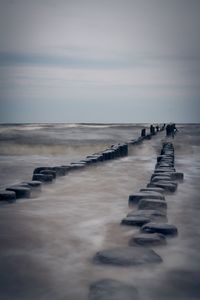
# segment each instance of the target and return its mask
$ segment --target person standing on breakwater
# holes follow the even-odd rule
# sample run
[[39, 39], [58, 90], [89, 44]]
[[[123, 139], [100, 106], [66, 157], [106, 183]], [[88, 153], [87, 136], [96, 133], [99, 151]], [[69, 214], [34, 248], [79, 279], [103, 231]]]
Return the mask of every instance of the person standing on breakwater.
[[153, 135], [155, 135], [155, 129], [153, 125], [151, 125], [150, 128], [150, 133]]
[[167, 137], [172, 136], [173, 139], [175, 134], [177, 131], [178, 131], [176, 127], [175, 123], [169, 123], [171, 124], [167, 124], [166, 129], [166, 135]]
[[179, 130], [177, 129], [175, 123], [174, 123], [170, 126], [172, 126], [172, 137], [174, 138], [175, 133]]

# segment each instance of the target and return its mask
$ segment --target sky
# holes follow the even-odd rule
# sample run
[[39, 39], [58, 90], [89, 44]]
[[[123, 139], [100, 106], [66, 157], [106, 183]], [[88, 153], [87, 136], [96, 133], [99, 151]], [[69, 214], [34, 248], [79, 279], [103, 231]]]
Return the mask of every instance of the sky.
[[164, 122], [191, 123], [200, 122], [200, 0], [21, 0], [0, 0], [0, 123], [58, 122], [104, 122], [113, 123]]

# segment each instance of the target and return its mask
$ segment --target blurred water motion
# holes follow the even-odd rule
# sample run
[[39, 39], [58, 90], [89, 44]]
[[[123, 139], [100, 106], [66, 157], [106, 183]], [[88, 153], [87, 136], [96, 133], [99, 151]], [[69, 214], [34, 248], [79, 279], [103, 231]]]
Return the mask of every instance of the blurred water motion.
[[[130, 238], [139, 229], [120, 225], [121, 219], [129, 212], [128, 205], [128, 195], [146, 186], [153, 171], [162, 142], [165, 138], [164, 132], [138, 146], [130, 146], [128, 157], [123, 158], [94, 166], [81, 171], [74, 172], [64, 177], [57, 179], [55, 184], [44, 186], [41, 195], [37, 198], [19, 200], [12, 204], [0, 205], [0, 299], [35, 299], [84, 300], [88, 299], [88, 292], [90, 283], [101, 278], [112, 278], [136, 286], [139, 292], [141, 300], [171, 300], [184, 299], [196, 300], [200, 298], [199, 278], [200, 274], [200, 220], [199, 215], [200, 203], [199, 199], [200, 159], [200, 125], [178, 125], [179, 131], [174, 140], [176, 169], [184, 174], [185, 178], [184, 182], [179, 184], [177, 193], [166, 197], [168, 204], [168, 216], [169, 222], [177, 226], [179, 231], [179, 237], [168, 239], [166, 246], [158, 246], [153, 249], [163, 258], [163, 263], [158, 265], [145, 265], [140, 267], [122, 268], [107, 266], [97, 266], [92, 263], [92, 258], [96, 251], [109, 247], [126, 246]], [[143, 125], [107, 125], [101, 126], [48, 124], [30, 125], [0, 126], [1, 187], [30, 178], [33, 169], [41, 165], [50, 165], [62, 164], [77, 160], [87, 155], [105, 148], [116, 142], [123, 142], [138, 136]]]

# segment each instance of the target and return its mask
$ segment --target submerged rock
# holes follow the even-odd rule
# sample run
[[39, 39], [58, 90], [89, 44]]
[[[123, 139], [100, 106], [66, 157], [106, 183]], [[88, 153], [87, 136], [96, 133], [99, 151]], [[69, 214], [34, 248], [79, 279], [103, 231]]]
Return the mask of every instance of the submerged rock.
[[153, 263], [160, 262], [162, 261], [161, 257], [155, 252], [151, 249], [145, 248], [146, 247], [135, 246], [135, 247], [113, 248], [110, 249], [97, 252], [94, 258], [94, 262], [98, 263], [115, 265], [122, 266], [131, 266], [149, 263]]
[[136, 244], [144, 246], [152, 245], [150, 246], [155, 245], [166, 244], [166, 239], [164, 235], [163, 234], [155, 233], [142, 233], [137, 235], [136, 235], [130, 239], [129, 244], [129, 245], [134, 246]]
[[89, 299], [92, 300], [137, 300], [138, 298], [138, 293], [136, 288], [130, 285], [121, 282], [117, 280], [109, 279], [102, 279], [91, 284], [90, 286]]
[[154, 222], [146, 224], [140, 229], [144, 232], [149, 233], [160, 233], [166, 235], [177, 235], [178, 231], [176, 227], [174, 225], [166, 223], [152, 223]]

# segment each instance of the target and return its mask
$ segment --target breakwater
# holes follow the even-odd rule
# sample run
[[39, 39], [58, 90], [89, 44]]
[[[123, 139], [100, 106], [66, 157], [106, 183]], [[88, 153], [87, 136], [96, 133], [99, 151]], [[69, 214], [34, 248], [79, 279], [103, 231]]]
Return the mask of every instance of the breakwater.
[[43, 184], [51, 183], [55, 181], [58, 177], [67, 175], [71, 172], [85, 168], [86, 166], [90, 166], [99, 163], [123, 157], [128, 155], [128, 145], [137, 145], [141, 143], [145, 140], [149, 140], [158, 132], [164, 130], [164, 126], [158, 127], [157, 125], [157, 131], [152, 124], [150, 127], [149, 133], [146, 132], [146, 128], [142, 128], [140, 137], [131, 140], [124, 143], [120, 143], [112, 145], [108, 148], [100, 152], [94, 153], [90, 155], [86, 156], [86, 158], [76, 162], [72, 162], [68, 165], [54, 166], [43, 166], [35, 168], [33, 172], [32, 180], [26, 180], [20, 183], [9, 186], [4, 190], [0, 190], [0, 201], [5, 202], [12, 202], [17, 199], [24, 198], [36, 197], [41, 190]]
[[[122, 225], [139, 227], [139, 232], [131, 237], [128, 246], [111, 248], [102, 250], [96, 253], [94, 257], [94, 263], [98, 264], [109, 265], [120, 267], [136, 267], [139, 265], [161, 263], [163, 258], [150, 248], [159, 245], [166, 245], [168, 237], [175, 237], [178, 233], [177, 227], [173, 224], [168, 223], [167, 214], [167, 202], [165, 198], [166, 193], [169, 197], [170, 194], [176, 192], [178, 186], [178, 182], [182, 182], [184, 177], [183, 173], [177, 171], [176, 173], [175, 164], [174, 148], [172, 142], [164, 142], [160, 154], [157, 158], [157, 162], [149, 183], [137, 193], [133, 194], [129, 196], [129, 206], [134, 208], [121, 222]], [[103, 278], [90, 284], [90, 299], [93, 300], [124, 299], [124, 300], [139, 299], [139, 291], [137, 290], [137, 286], [124, 284], [120, 281], [112, 279]]]

